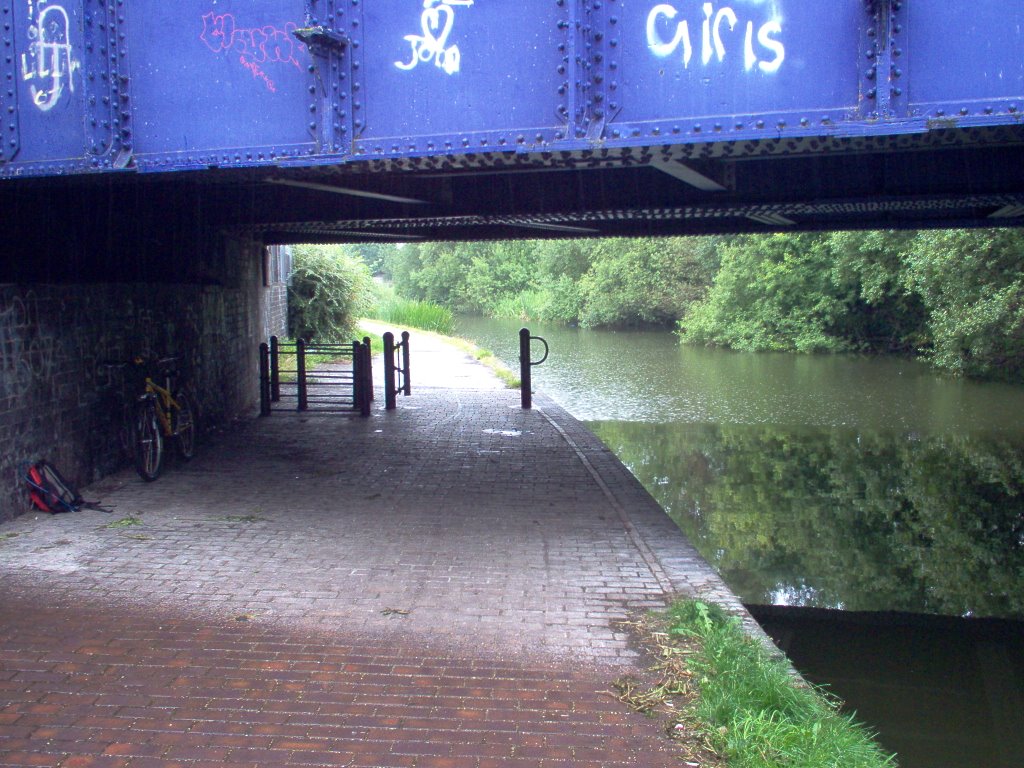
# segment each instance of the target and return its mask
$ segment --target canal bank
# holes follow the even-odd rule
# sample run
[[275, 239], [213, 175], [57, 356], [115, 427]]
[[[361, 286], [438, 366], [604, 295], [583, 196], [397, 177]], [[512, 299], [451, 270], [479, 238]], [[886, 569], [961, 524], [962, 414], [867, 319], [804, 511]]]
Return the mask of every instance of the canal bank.
[[0, 763], [46, 765], [171, 765], [212, 760], [226, 766], [276, 764], [378, 766], [671, 766], [679, 760], [656, 723], [626, 709], [607, 693], [612, 680], [642, 669], [642, 659], [620, 622], [684, 592], [740, 608], [739, 603], [625, 468], [585, 427], [541, 395], [530, 412], [519, 408], [519, 394], [482, 375], [463, 353], [435, 346], [414, 339], [413, 395], [386, 413], [379, 393], [370, 419], [281, 412], [241, 423], [209, 440], [192, 462], [170, 466], [157, 483], [142, 483], [129, 469], [84, 490], [111, 512], [88, 510], [53, 517], [29, 514], [0, 527], [0, 688], [7, 703], [0, 712]]
[[[787, 606], [765, 626], [803, 676], [837, 693], [907, 768], [941, 768], [964, 764], [986, 768], [1021, 765], [1024, 753], [1015, 734], [1024, 729], [1021, 697], [1003, 693], [1024, 690], [1024, 550], [1020, 533], [1024, 512], [1024, 422], [1024, 388], [944, 377], [919, 363], [893, 358], [831, 355], [751, 354], [683, 346], [671, 332], [603, 331], [530, 324], [551, 343], [552, 355], [534, 374], [536, 384], [589, 427], [636, 476], [757, 617], [765, 605]], [[457, 331], [514, 360], [518, 322], [460, 317]], [[896, 632], [869, 630], [865, 617], [887, 622], [892, 611], [922, 617]], [[1005, 621], [1013, 642], [989, 638], [979, 647], [977, 635], [988, 619]], [[954, 617], [936, 634], [925, 620], [935, 614]], [[796, 618], [819, 610], [813, 622]], [[857, 639], [871, 637], [870, 653]]]

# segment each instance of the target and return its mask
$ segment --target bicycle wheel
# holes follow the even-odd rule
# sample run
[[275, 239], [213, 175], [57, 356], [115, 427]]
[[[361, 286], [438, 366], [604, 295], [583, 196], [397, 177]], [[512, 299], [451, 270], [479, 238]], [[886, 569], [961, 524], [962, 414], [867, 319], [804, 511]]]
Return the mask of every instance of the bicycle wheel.
[[139, 404], [136, 412], [133, 426], [134, 458], [135, 468], [142, 479], [148, 482], [152, 482], [158, 478], [162, 469], [163, 459], [163, 439], [154, 403], [146, 401]]
[[180, 391], [173, 396], [178, 405], [178, 409], [172, 409], [172, 422], [177, 441], [178, 454], [185, 460], [189, 460], [195, 455], [196, 425], [195, 411], [190, 396], [183, 391]]

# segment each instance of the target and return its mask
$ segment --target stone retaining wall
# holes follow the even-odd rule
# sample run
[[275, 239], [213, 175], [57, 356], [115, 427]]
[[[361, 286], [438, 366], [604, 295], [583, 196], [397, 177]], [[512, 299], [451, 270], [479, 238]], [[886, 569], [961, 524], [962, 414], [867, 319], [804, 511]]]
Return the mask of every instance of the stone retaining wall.
[[21, 463], [46, 457], [74, 483], [84, 485], [127, 463], [118, 435], [124, 407], [131, 397], [124, 373], [106, 371], [98, 364], [105, 360], [126, 360], [137, 354], [177, 355], [182, 374], [196, 394], [203, 426], [219, 424], [250, 410], [257, 399], [257, 347], [271, 333], [284, 333], [284, 283], [268, 281], [263, 267], [263, 247], [251, 242], [221, 239], [217, 246], [218, 275], [200, 282], [32, 285], [0, 284], [0, 519], [9, 519], [29, 509], [18, 469]]

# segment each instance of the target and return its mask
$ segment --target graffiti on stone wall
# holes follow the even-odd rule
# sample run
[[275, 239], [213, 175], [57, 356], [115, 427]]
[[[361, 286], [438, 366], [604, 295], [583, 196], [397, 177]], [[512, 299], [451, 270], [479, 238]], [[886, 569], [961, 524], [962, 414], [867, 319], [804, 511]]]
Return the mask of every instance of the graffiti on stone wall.
[[73, 93], [75, 89], [75, 75], [81, 68], [81, 63], [76, 57], [71, 38], [72, 26], [68, 13], [64, 7], [46, 0], [27, 0], [27, 18], [31, 20], [27, 31], [29, 42], [26, 52], [21, 55], [21, 78], [28, 82], [33, 104], [41, 111], [48, 112], [60, 102], [66, 90]]
[[25, 353], [23, 336], [20, 329], [24, 327], [25, 309], [20, 297], [15, 297], [15, 301], [0, 311], [0, 398], [18, 398], [25, 394], [31, 386], [32, 378], [32, 370]]
[[60, 353], [57, 339], [51, 335], [40, 334], [38, 330], [38, 298], [30, 291], [23, 296], [15, 295], [0, 311], [0, 398], [22, 398], [34, 389], [53, 386], [54, 377], [59, 365]]

